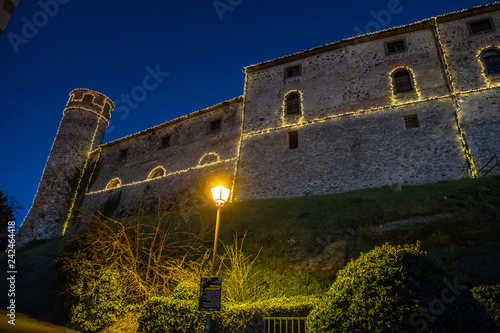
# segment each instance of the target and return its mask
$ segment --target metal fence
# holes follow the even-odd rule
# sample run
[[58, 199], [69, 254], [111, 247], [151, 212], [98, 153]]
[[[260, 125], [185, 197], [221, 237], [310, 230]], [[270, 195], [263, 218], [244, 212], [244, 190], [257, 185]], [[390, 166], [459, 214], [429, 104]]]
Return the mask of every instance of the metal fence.
[[305, 333], [307, 325], [306, 317], [264, 317], [264, 321], [265, 333]]

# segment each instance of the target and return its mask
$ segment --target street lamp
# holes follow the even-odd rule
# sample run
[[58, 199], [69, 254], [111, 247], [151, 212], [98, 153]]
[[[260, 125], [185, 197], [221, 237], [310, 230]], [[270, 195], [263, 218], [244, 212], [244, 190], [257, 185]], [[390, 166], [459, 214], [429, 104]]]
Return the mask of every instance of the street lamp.
[[219, 230], [220, 210], [227, 200], [229, 196], [230, 190], [224, 187], [219, 185], [211, 189], [213, 198], [217, 206], [216, 228], [215, 233], [214, 247], [212, 264], [211, 271], [211, 276], [215, 276], [215, 265], [217, 249], [218, 240], [219, 234]]
[[221, 289], [221, 277], [215, 277], [215, 265], [219, 232], [220, 211], [222, 207], [228, 199], [230, 190], [222, 186], [218, 186], [211, 189], [213, 198], [217, 207], [216, 228], [215, 233], [214, 248], [211, 272], [211, 278], [202, 278], [200, 289], [199, 310], [208, 311], [206, 317], [205, 332], [210, 333], [211, 329], [211, 312], [216, 311], [220, 309]]

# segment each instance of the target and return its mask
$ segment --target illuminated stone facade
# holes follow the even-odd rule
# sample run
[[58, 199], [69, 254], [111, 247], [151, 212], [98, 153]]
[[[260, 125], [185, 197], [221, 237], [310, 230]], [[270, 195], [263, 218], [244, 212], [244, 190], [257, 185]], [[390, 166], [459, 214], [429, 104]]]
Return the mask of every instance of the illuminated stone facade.
[[[500, 3], [446, 15], [412, 24], [349, 39], [245, 68], [246, 76], [244, 96], [211, 107], [92, 149], [79, 150], [78, 167], [84, 170], [97, 160], [100, 165], [93, 184], [87, 188], [82, 207], [70, 207], [70, 212], [81, 208], [81, 219], [86, 220], [88, 214], [103, 210], [106, 202], [113, 196], [122, 193], [117, 211], [123, 213], [131, 210], [139, 202], [153, 202], [161, 197], [171, 204], [207, 202], [210, 187], [219, 182], [232, 189], [232, 200], [237, 201], [267, 198], [335, 193], [364, 188], [428, 183], [478, 175], [478, 170], [500, 151], [500, 39]], [[44, 175], [58, 166], [49, 159], [36, 200], [49, 180]], [[36, 201], [27, 220], [41, 210]], [[51, 155], [55, 153], [56, 143], [66, 140], [58, 133]], [[88, 130], [86, 144], [97, 141]]]

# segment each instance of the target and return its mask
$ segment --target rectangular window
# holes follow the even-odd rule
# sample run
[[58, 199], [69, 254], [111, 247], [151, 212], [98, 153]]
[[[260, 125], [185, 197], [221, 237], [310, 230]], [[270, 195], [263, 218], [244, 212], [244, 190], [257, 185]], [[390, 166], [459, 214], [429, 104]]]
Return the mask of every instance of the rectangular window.
[[211, 121], [210, 124], [210, 132], [215, 132], [220, 130], [221, 128], [221, 119], [217, 119], [219, 120]]
[[127, 158], [128, 153], [128, 149], [122, 149], [121, 151], [120, 149], [119, 156], [119, 160], [123, 161], [124, 160]]
[[419, 126], [418, 116], [416, 114], [412, 115], [404, 116], [405, 128], [408, 129], [414, 128], [418, 128]]
[[162, 136], [161, 139], [159, 148], [164, 148], [169, 146], [170, 144], [170, 137], [171, 139], [170, 135], [164, 135], [166, 136]]
[[470, 34], [474, 35], [492, 31], [496, 30], [495, 29], [495, 27], [491, 18], [488, 18], [484, 19], [473, 21], [467, 23], [469, 30]]
[[400, 40], [391, 42], [387, 42], [383, 45], [385, 45], [385, 49], [386, 55], [403, 52], [407, 50], [406, 43], [404, 39]]
[[298, 146], [298, 132], [296, 131], [291, 131], [293, 132], [288, 132], [288, 143], [289, 149], [296, 149]]
[[296, 65], [291, 67], [285, 68], [284, 73], [284, 78], [286, 79], [292, 77], [300, 76], [301, 74], [301, 65]]

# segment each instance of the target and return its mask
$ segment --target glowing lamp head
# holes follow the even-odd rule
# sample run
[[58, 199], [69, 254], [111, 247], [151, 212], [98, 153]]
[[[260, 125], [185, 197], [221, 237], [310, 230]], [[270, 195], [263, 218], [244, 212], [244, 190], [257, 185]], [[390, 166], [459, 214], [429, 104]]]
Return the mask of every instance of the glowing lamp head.
[[217, 206], [223, 206], [224, 204], [227, 200], [229, 196], [230, 190], [222, 186], [218, 186], [211, 189], [212, 193], [213, 199], [216, 202]]

